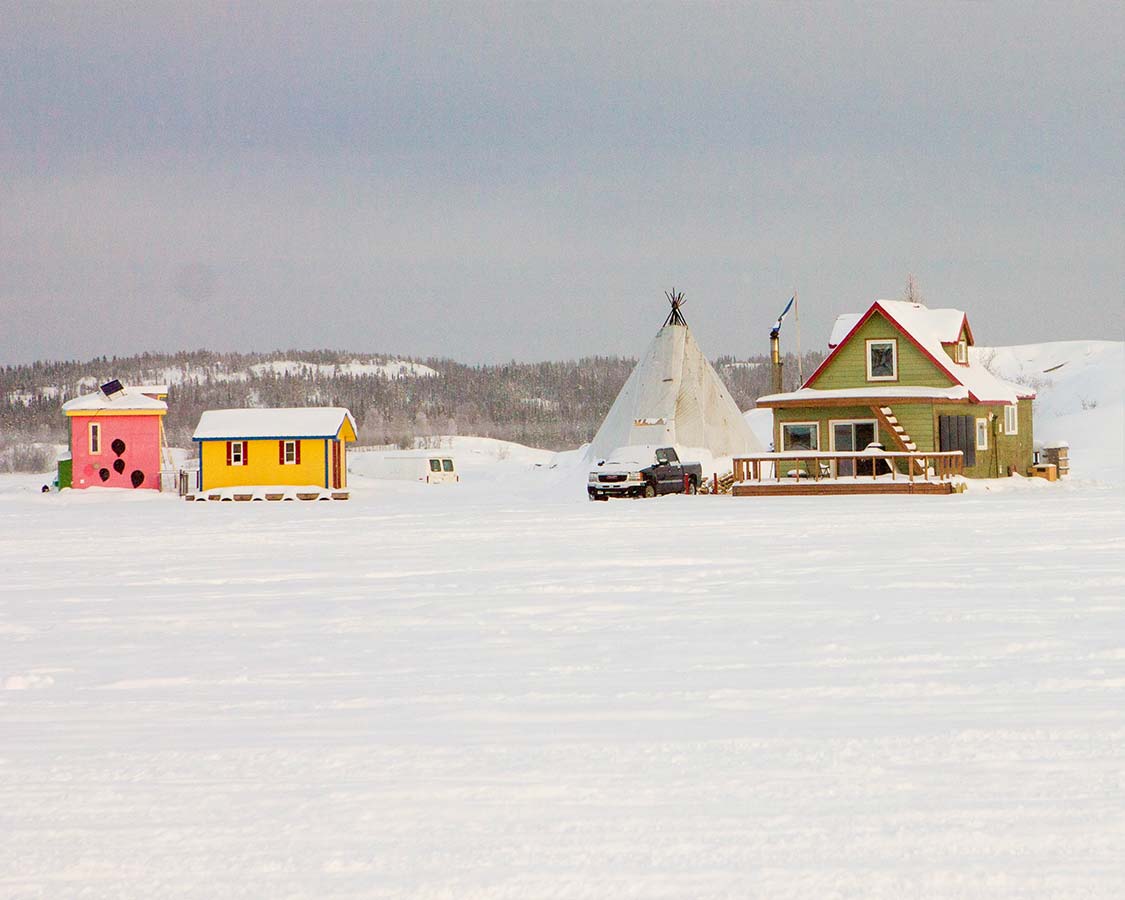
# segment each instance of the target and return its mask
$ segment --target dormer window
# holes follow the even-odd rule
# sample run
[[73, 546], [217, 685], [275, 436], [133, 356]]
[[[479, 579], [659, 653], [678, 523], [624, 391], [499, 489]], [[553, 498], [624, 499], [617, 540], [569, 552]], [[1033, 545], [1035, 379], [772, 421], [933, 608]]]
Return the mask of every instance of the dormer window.
[[867, 381], [890, 381], [897, 380], [897, 341], [893, 339], [866, 340], [867, 358]]
[[968, 347], [967, 340], [963, 338], [957, 342], [955, 349], [955, 362], [964, 365], [968, 365]]

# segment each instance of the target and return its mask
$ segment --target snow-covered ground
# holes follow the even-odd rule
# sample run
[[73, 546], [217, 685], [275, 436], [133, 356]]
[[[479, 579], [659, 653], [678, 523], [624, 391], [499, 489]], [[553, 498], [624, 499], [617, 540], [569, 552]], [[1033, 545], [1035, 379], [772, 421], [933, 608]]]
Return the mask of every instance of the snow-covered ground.
[[464, 481], [436, 487], [353, 476], [350, 502], [192, 504], [145, 492], [38, 493], [41, 476], [0, 476], [0, 897], [13, 897], [732, 898], [1117, 898], [1125, 894], [1125, 500], [1120, 486], [1015, 480], [955, 497], [674, 498], [589, 504], [577, 460], [478, 439], [452, 442]]
[[[1060, 484], [1017, 478], [975, 483], [960, 497], [674, 498], [589, 504], [581, 450], [560, 455], [482, 438], [443, 439], [441, 450], [455, 455], [462, 483], [436, 486], [373, 479], [368, 455], [353, 453], [349, 502], [188, 504], [166, 495], [112, 490], [39, 494], [45, 476], [0, 475], [0, 897], [317, 897], [424, 898], [1119, 898], [1125, 895], [1125, 518], [1121, 343], [1080, 342], [986, 351], [997, 373], [1036, 385], [1036, 438], [1069, 440], [1075, 476]], [[747, 419], [768, 441], [769, 417], [752, 410]]]

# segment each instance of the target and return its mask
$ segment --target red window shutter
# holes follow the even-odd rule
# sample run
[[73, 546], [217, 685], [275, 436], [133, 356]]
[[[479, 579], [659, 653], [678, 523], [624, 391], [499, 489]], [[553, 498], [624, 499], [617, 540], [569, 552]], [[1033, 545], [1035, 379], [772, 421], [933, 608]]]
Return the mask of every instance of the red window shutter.
[[228, 441], [226, 443], [226, 465], [231, 467], [232, 463], [232, 442]]
[[244, 441], [242, 443], [242, 465], [248, 465], [248, 442]]
[[279, 455], [279, 465], [285, 465], [285, 441], [280, 439], [278, 443]]
[[297, 440], [295, 443], [295, 462], [298, 466], [301, 461], [301, 441]]

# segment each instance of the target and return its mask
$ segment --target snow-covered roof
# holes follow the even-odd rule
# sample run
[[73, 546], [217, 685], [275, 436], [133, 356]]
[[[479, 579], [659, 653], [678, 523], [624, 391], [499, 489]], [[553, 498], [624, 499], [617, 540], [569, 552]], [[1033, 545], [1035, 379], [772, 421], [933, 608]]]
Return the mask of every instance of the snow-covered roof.
[[71, 413], [93, 411], [137, 410], [167, 411], [167, 403], [147, 396], [136, 387], [129, 387], [109, 398], [100, 391], [80, 396], [64, 403], [62, 408], [65, 413]]
[[193, 435], [193, 440], [296, 438], [335, 438], [346, 420], [354, 435], [356, 424], [349, 411], [341, 407], [309, 407], [305, 408], [257, 408], [210, 410], [204, 412]]
[[167, 395], [169, 391], [169, 384], [143, 384], [131, 386], [131, 390], [144, 394], [153, 395]]
[[[969, 365], [955, 364], [941, 345], [957, 341], [968, 319], [963, 311], [954, 309], [931, 309], [921, 304], [894, 300], [878, 300], [863, 314], [849, 314], [838, 317], [830, 341], [831, 354], [805, 384], [811, 384], [849, 335], [876, 310], [901, 329], [954, 383], [966, 387], [971, 398], [979, 402], [1014, 403], [1021, 398], [1034, 398], [1035, 392], [1025, 386], [1006, 381], [991, 373], [974, 354], [969, 356]], [[904, 389], [886, 384], [881, 390], [883, 396], [892, 396]]]
[[796, 391], [763, 396], [758, 398], [758, 405], [767, 405], [779, 402], [805, 400], [853, 399], [867, 401], [891, 397], [907, 399], [935, 399], [955, 401], [969, 399], [969, 389], [960, 385], [943, 388], [906, 386], [893, 386], [888, 386], [821, 390], [810, 388], [802, 388]]

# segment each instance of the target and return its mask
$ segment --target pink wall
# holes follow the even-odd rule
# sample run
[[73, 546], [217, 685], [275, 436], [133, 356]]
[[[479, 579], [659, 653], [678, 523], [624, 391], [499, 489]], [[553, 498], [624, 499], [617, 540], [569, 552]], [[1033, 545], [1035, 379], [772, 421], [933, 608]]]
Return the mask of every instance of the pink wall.
[[[159, 430], [160, 415], [108, 415], [93, 413], [71, 416], [71, 448], [73, 463], [73, 488], [100, 486], [133, 488], [132, 473], [137, 470], [145, 476], [139, 488], [159, 490], [160, 455]], [[99, 454], [91, 454], [89, 447], [89, 425], [93, 421], [101, 424], [101, 446]], [[119, 456], [112, 446], [115, 439], [124, 442], [125, 447]], [[121, 473], [116, 470], [115, 463], [122, 460]], [[99, 473], [104, 470], [109, 474], [104, 480]]]

